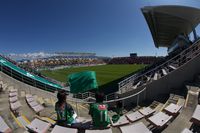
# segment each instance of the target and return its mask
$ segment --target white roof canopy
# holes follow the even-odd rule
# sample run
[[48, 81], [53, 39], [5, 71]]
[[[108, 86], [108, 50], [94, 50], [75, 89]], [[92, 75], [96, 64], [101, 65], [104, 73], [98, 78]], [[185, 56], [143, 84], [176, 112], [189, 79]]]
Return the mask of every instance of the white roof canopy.
[[144, 16], [147, 22], [153, 38], [156, 47], [169, 47], [177, 36], [181, 34], [185, 34], [187, 35], [192, 32], [195, 28], [200, 22], [200, 9], [195, 8], [191, 7], [181, 6], [170, 5], [164, 6], [148, 6], [144, 7], [141, 9]]

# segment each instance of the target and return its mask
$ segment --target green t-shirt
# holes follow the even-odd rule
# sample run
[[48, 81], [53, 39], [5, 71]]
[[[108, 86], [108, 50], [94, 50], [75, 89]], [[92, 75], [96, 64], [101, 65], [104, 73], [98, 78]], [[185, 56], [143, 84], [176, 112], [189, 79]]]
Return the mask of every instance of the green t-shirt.
[[72, 123], [74, 120], [73, 116], [74, 112], [73, 108], [71, 107], [72, 106], [66, 103], [65, 106], [64, 110], [63, 110], [59, 107], [58, 103], [56, 103], [55, 108], [57, 115], [57, 122], [63, 125], [65, 125], [65, 123], [68, 124], [72, 124]]
[[94, 127], [97, 128], [105, 128], [110, 124], [110, 120], [108, 116], [108, 112], [107, 108], [108, 110], [108, 106], [107, 104], [99, 103], [93, 103], [95, 104], [91, 104], [90, 107], [90, 113], [92, 117]]

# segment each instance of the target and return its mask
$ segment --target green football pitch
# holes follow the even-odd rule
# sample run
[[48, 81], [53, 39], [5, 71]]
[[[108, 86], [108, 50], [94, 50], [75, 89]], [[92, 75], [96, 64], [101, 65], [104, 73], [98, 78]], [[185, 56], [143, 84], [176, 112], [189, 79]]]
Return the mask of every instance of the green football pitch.
[[118, 79], [135, 72], [145, 67], [147, 65], [141, 65], [143, 64], [137, 65], [139, 64], [135, 64], [131, 65], [102, 65], [98, 66], [80, 67], [67, 68], [56, 70], [47, 70], [41, 71], [42, 74], [46, 76], [57, 80], [63, 82], [67, 83], [67, 76], [70, 74], [78, 72], [87, 71], [95, 71], [96, 73], [97, 81], [99, 86], [103, 85]]

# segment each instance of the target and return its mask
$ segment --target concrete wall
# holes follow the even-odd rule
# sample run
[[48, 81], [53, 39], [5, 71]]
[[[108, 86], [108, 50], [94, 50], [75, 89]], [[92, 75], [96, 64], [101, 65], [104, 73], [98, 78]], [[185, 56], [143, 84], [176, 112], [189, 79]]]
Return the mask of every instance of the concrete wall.
[[[183, 89], [185, 80], [186, 81], [192, 81], [195, 75], [199, 73], [200, 73], [200, 55], [198, 55], [198, 56], [192, 59], [188, 62], [177, 69], [169, 73], [167, 74], [169, 75], [164, 76], [161, 78], [157, 80], [137, 88], [138, 89], [136, 89], [120, 95], [120, 97], [125, 97], [133, 94], [140, 91], [144, 88], [146, 87], [146, 91], [142, 92], [139, 98], [139, 102], [141, 102], [144, 100], [153, 100], [160, 96], [158, 95], [164, 94], [168, 94], [170, 93], [172, 89], [176, 88], [177, 89]], [[124, 100], [124, 105], [128, 105], [131, 103], [137, 103], [137, 97], [133, 97], [126, 100]]]

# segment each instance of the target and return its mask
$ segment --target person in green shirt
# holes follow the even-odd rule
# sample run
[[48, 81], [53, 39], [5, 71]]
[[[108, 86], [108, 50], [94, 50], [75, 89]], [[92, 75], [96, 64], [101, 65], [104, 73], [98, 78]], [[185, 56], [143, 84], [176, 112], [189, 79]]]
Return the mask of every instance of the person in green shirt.
[[110, 119], [108, 115], [108, 105], [103, 103], [104, 98], [104, 94], [102, 92], [98, 92], [95, 94], [96, 102], [97, 103], [93, 103], [90, 105], [89, 114], [91, 115], [92, 119], [93, 127], [96, 128], [102, 129], [107, 127], [110, 123]]
[[74, 117], [73, 116], [75, 112], [74, 111], [71, 105], [66, 102], [66, 97], [67, 99], [65, 91], [61, 90], [63, 91], [59, 91], [57, 95], [57, 98], [58, 100], [55, 105], [55, 110], [57, 114], [57, 125], [64, 126], [71, 126], [71, 124], [76, 123], [76, 121]]

